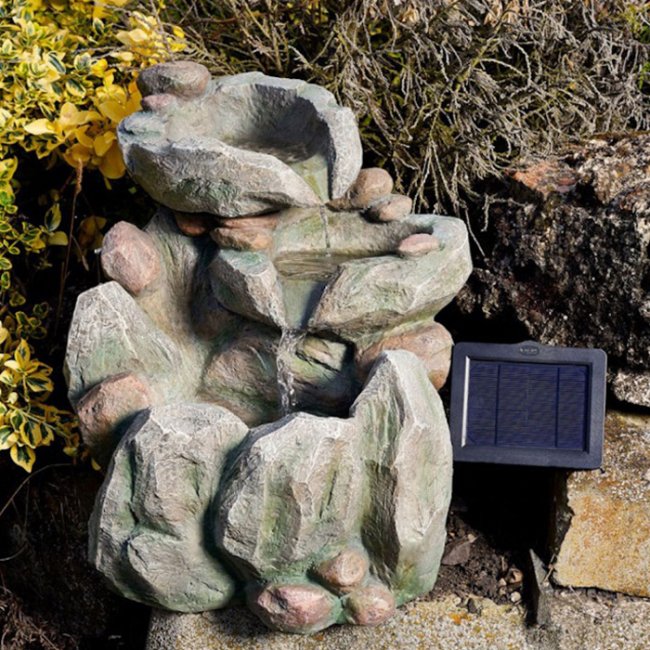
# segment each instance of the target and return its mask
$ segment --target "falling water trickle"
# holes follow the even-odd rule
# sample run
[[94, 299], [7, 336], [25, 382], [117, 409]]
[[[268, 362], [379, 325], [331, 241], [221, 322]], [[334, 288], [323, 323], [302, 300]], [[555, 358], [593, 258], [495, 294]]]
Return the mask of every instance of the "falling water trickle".
[[325, 251], [326, 258], [331, 258], [331, 243], [329, 225], [329, 218], [325, 206], [320, 206], [319, 210], [321, 222], [322, 222], [324, 235], [326, 252]]
[[291, 368], [291, 360], [296, 354], [298, 346], [305, 337], [305, 333], [301, 330], [287, 329], [283, 329], [278, 346], [276, 359], [277, 373], [277, 382], [280, 398], [280, 402], [281, 412], [283, 416], [288, 414], [294, 411], [296, 401], [295, 386], [295, 377]]

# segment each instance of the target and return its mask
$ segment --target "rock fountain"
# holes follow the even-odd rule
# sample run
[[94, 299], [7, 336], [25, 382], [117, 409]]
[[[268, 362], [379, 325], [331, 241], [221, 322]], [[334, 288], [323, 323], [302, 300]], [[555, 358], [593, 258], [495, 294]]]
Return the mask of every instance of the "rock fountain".
[[392, 179], [380, 169], [362, 169], [362, 150], [354, 116], [325, 89], [300, 81], [250, 73], [213, 80], [201, 65], [181, 62], [157, 65], [141, 73], [143, 110], [122, 121], [118, 136], [129, 172], [161, 206], [144, 231], [121, 221], [106, 236], [100, 260], [109, 281], [80, 295], [70, 331], [66, 362], [70, 399], [78, 414], [85, 441], [107, 472], [90, 524], [90, 559], [118, 593], [137, 601], [180, 612], [206, 611], [242, 601], [270, 628], [308, 634], [339, 622], [373, 626], [387, 619], [399, 605], [429, 591], [435, 582], [443, 548], [452, 470], [449, 430], [437, 390], [447, 378], [451, 338], [433, 318], [460, 290], [471, 270], [467, 233], [462, 221], [447, 217], [411, 214], [411, 200], [393, 192]]

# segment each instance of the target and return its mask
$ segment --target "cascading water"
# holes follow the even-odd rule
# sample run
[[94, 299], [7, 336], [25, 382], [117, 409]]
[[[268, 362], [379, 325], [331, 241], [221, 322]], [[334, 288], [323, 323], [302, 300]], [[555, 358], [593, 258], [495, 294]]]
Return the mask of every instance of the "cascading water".
[[292, 358], [296, 355], [298, 347], [307, 333], [301, 330], [283, 329], [281, 337], [278, 345], [276, 358], [277, 374], [277, 382], [280, 398], [281, 413], [283, 416], [293, 412], [296, 405], [295, 376], [294, 376], [291, 365]]
[[325, 254], [327, 258], [331, 258], [331, 243], [329, 227], [329, 220], [327, 212], [325, 207], [321, 206], [319, 210], [321, 222], [322, 222], [324, 235], [326, 252]]

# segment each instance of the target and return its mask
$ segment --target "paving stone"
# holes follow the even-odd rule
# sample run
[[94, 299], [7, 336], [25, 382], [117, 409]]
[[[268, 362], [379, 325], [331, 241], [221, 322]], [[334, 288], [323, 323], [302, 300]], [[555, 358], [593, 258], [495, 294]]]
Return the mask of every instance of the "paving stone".
[[609, 413], [606, 419], [604, 456], [602, 470], [570, 473], [567, 480], [560, 487], [555, 521], [557, 553], [553, 578], [558, 584], [576, 587], [592, 587], [639, 596], [650, 597], [650, 484], [643, 478], [650, 465], [650, 417]]

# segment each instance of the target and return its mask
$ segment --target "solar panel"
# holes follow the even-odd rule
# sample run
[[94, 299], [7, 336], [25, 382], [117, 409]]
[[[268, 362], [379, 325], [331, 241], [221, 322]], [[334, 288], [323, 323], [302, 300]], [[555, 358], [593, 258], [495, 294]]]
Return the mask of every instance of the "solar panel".
[[601, 462], [605, 403], [606, 354], [601, 350], [544, 346], [533, 341], [512, 345], [460, 343], [454, 347], [452, 374], [451, 429], [455, 460], [462, 461], [583, 468], [598, 468]]

